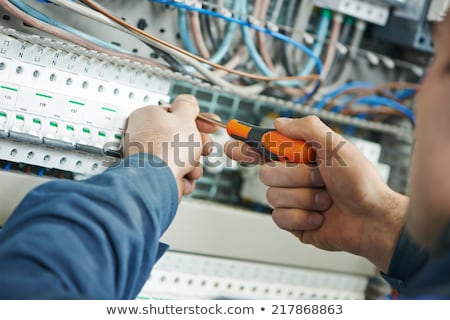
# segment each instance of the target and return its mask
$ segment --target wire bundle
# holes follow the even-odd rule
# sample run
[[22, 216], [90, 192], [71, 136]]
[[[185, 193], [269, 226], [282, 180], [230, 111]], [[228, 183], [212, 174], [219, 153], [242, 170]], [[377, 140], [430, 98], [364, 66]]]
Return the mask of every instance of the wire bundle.
[[[97, 22], [130, 34], [148, 45], [163, 58], [172, 70], [198, 76], [215, 85], [243, 96], [254, 96], [275, 89], [287, 99], [304, 104], [315, 98], [317, 108], [364, 117], [375, 112], [383, 112], [387, 114], [404, 114], [414, 123], [413, 113], [401, 102], [415, 95], [418, 85], [406, 84], [395, 84], [376, 86], [372, 84], [359, 82], [347, 83], [357, 51], [361, 43], [366, 26], [364, 22], [345, 18], [326, 9], [315, 11], [313, 2], [304, 0], [300, 4], [295, 0], [276, 0], [274, 4], [269, 0], [229, 0], [232, 9], [225, 8], [225, 0], [217, 0], [215, 4], [206, 2], [190, 4], [186, 1], [154, 0], [148, 1], [177, 8], [180, 36], [184, 49], [151, 35], [119, 18], [93, 0], [52, 0], [47, 2], [63, 7]], [[137, 56], [119, 47], [92, 36], [51, 18], [20, 0], [0, 0], [3, 7], [28, 24], [59, 37], [91, 49], [142, 63], [167, 67], [150, 60]], [[316, 35], [310, 39], [312, 50], [302, 43], [308, 38], [305, 32], [312, 15], [317, 21]], [[350, 42], [348, 55], [344, 55], [337, 50], [339, 42]], [[332, 68], [338, 76], [335, 82], [329, 81]], [[286, 20], [287, 25], [279, 31], [278, 20]], [[343, 69], [336, 72], [337, 63], [342, 61]], [[324, 96], [318, 102], [316, 93]], [[355, 113], [361, 105], [364, 112]], [[394, 94], [389, 89], [401, 90]], [[207, 23], [202, 31], [202, 21]], [[323, 64], [320, 56], [325, 56]], [[391, 112], [385, 112], [386, 106]]]
[[[387, 83], [377, 86], [371, 83], [365, 82], [351, 82], [327, 94], [319, 101], [315, 105], [316, 108], [347, 114], [355, 115], [359, 118], [368, 118], [371, 114], [398, 115], [403, 116], [409, 119], [414, 126], [415, 118], [413, 112], [402, 102], [413, 97], [419, 89], [419, 85], [410, 83]], [[402, 90], [398, 92], [393, 92], [390, 90], [398, 90]]]

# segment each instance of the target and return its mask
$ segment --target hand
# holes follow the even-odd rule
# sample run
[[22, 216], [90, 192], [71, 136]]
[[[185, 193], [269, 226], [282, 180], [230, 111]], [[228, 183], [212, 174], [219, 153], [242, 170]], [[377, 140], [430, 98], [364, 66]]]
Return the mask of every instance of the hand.
[[208, 154], [208, 146], [211, 140], [207, 133], [214, 133], [218, 128], [205, 121], [196, 120], [199, 113], [199, 107], [196, 99], [189, 95], [180, 95], [167, 110], [158, 106], [149, 106], [136, 110], [129, 116], [126, 131], [126, 137], [123, 148], [126, 157], [136, 153], [149, 153], [163, 159], [171, 170], [176, 180], [178, 186], [179, 200], [184, 195], [192, 193], [195, 187], [195, 183], [202, 175], [202, 167], [199, 162], [200, 156]]
[[[368, 258], [383, 271], [387, 271], [393, 251], [403, 224], [408, 204], [408, 198], [393, 191], [382, 181], [373, 165], [350, 143], [330, 129], [316, 117], [312, 116], [294, 120], [282, 118], [275, 120], [275, 127], [280, 133], [295, 139], [305, 140], [316, 150], [316, 166], [275, 162], [266, 163], [260, 170], [260, 177], [263, 183], [269, 186], [267, 198], [273, 207], [273, 219], [279, 227], [293, 233], [301, 241], [329, 251], [347, 251]], [[235, 152], [234, 159], [249, 158], [247, 153]], [[256, 160], [254, 153], [249, 156]]]

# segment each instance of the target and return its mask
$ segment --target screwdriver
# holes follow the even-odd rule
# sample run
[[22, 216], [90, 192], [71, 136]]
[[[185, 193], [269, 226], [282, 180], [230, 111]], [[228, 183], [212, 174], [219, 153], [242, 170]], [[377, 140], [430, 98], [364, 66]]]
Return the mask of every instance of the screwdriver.
[[303, 140], [296, 140], [283, 135], [274, 129], [258, 127], [236, 119], [233, 119], [226, 123], [213, 119], [201, 113], [197, 117], [201, 119], [217, 125], [226, 129], [228, 134], [231, 138], [245, 142], [248, 145], [255, 148], [267, 158], [274, 161], [297, 163], [306, 163], [306, 164], [314, 162], [315, 158], [314, 150]]

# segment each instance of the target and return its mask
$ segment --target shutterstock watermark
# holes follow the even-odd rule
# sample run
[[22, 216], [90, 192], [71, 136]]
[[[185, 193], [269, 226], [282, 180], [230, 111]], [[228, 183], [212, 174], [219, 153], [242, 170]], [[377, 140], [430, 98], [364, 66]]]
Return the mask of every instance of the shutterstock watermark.
[[[104, 144], [103, 153], [109, 157], [102, 162], [103, 167], [112, 167], [118, 165], [120, 160], [124, 158], [124, 149], [128, 150], [127, 154], [138, 154], [144, 156], [146, 154], [153, 154], [165, 162], [158, 164], [151, 162], [152, 166], [166, 166], [166, 164], [172, 164], [181, 167], [194, 167], [198, 166], [198, 154], [203, 150], [208, 150], [209, 154], [203, 157], [203, 165], [210, 168], [233, 168], [233, 159], [246, 164], [247, 166], [258, 165], [272, 161], [277, 160], [273, 154], [268, 154], [264, 155], [256, 149], [250, 146], [252, 142], [248, 144], [233, 140], [224, 145], [215, 141], [206, 142], [203, 146], [200, 141], [196, 141], [193, 133], [183, 139], [179, 134], [174, 135], [172, 141], [150, 141], [143, 143], [139, 141], [131, 141], [129, 135], [125, 134], [122, 144], [115, 142], [111, 142]], [[302, 159], [305, 164], [309, 164], [315, 166], [336, 167], [334, 166], [346, 167], [347, 164], [344, 158], [340, 154], [347, 141], [334, 142], [332, 133], [328, 131], [324, 144], [316, 141], [308, 141], [309, 146], [314, 149], [314, 152], [307, 152], [303, 149], [297, 150], [292, 142], [286, 141], [282, 143], [275, 141], [266, 141], [266, 148], [272, 148], [277, 147], [277, 154], [281, 156], [289, 152], [295, 158]], [[144, 158], [139, 160], [139, 163], [143, 165]]]

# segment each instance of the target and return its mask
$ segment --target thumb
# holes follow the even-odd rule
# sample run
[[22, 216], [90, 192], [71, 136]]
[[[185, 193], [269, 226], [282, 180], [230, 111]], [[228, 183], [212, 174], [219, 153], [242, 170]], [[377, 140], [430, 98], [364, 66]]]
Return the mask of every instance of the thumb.
[[282, 134], [294, 139], [300, 140], [304, 140], [309, 143], [312, 148], [316, 151], [318, 151], [326, 146], [333, 147], [347, 141], [343, 137], [336, 133], [326, 125], [316, 116], [308, 116], [301, 118], [294, 119], [288, 118], [279, 118], [275, 120], [275, 128]]
[[197, 101], [195, 97], [191, 95], [179, 95], [171, 105], [170, 110], [171, 113], [176, 115], [180, 117], [185, 120], [196, 119], [199, 113], [199, 106]]

